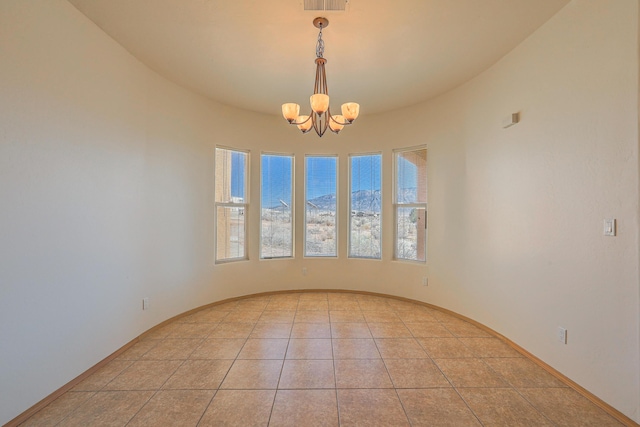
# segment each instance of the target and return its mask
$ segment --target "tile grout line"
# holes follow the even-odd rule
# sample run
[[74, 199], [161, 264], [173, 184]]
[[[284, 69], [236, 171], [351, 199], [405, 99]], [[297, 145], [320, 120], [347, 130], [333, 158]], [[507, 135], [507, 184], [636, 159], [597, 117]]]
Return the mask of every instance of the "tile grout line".
[[[146, 401], [145, 403], [141, 405], [139, 409], [133, 414], [125, 424], [125, 426], [129, 424], [155, 396], [161, 391], [163, 387], [169, 380], [177, 372], [180, 367], [184, 365], [189, 358], [195, 351], [204, 341], [204, 339], [201, 339], [201, 342], [192, 349], [188, 356], [184, 359], [182, 361], [166, 379], [154, 392]], [[178, 359], [162, 359], [165, 360], [180, 360]], [[169, 336], [165, 337], [164, 340], [169, 339], [170, 334]]]
[[[459, 341], [462, 345], [475, 355], [471, 359], [478, 360], [490, 369], [495, 374], [504, 381], [510, 388], [514, 390], [528, 403], [533, 407], [535, 411], [545, 419], [546, 419], [555, 425], [552, 421], [541, 412], [530, 402], [502, 375], [495, 371], [484, 359], [485, 359], [461, 340], [463, 338], [447, 327], [447, 323], [442, 321], [438, 320], [442, 325], [446, 329], [451, 333], [453, 337]], [[444, 373], [438, 364], [432, 360], [434, 364], [451, 385], [455, 391], [469, 409], [482, 425], [484, 424], [476, 413], [470, 406], [467, 401], [461, 394], [458, 389]], [[458, 358], [439, 358], [442, 359], [460, 359]], [[494, 388], [492, 387], [480, 387], [483, 388]], [[466, 337], [470, 339], [474, 337]], [[481, 339], [485, 337], [477, 337]], [[425, 351], [424, 346], [421, 345]]]
[[[473, 415], [483, 427], [484, 425], [480, 418], [460, 393], [458, 389], [452, 382], [445, 374], [442, 370], [440, 366], [432, 359], [433, 363], [450, 384], [453, 389]], [[447, 327], [445, 322], [437, 319], [439, 324], [440, 324], [456, 339], [465, 347], [468, 348], [468, 346], [464, 342], [460, 341], [458, 336]], [[476, 357], [476, 353], [469, 349], [474, 355], [474, 360]]]
[[[94, 398], [99, 392], [119, 392], [142, 391], [153, 391], [151, 390], [104, 390], [105, 387], [125, 372], [129, 370], [136, 362], [141, 361], [141, 358], [152, 349], [156, 347], [160, 343], [158, 343], [139, 356], [138, 358], [130, 361], [129, 365], [112, 378], [112, 379], [103, 385], [100, 389], [96, 391], [87, 400]], [[153, 393], [127, 421], [125, 425], [129, 423], [140, 411], [157, 393], [160, 389], [155, 389]], [[71, 411], [56, 424], [58, 425], [68, 418], [79, 409], [79, 405]], [[157, 341], [163, 341], [168, 337], [164, 337]], [[165, 381], [161, 386], [165, 384], [169, 377], [173, 375], [173, 372]]]
[[[401, 406], [406, 419], [409, 425], [412, 425], [411, 421], [408, 415], [405, 407], [399, 394], [395, 383], [390, 373], [385, 360], [382, 356], [378, 343], [374, 336], [373, 340], [374, 344], [380, 355], [380, 357], [391, 382], [395, 394]], [[369, 323], [367, 320], [367, 325], [369, 328]], [[373, 333], [370, 331], [373, 338]], [[395, 314], [395, 309], [394, 312]], [[366, 322], [366, 317], [365, 320]], [[403, 323], [404, 326], [404, 322]]]
[[519, 389], [512, 384], [509, 380], [499, 373], [481, 357], [481, 361], [493, 372], [505, 381], [509, 386], [513, 390], [528, 404], [544, 419], [548, 420], [553, 426], [558, 424], [554, 422], [549, 418], [541, 411], [521, 393]]
[[[57, 426], [61, 423], [68, 418], [80, 408], [81, 404], [83, 404], [88, 400], [94, 397], [97, 393], [97, 391], [94, 391], [92, 395], [87, 399], [83, 402], [76, 405], [77, 406], [53, 425]], [[23, 424], [29, 421], [25, 420]]]
[[270, 424], [273, 413], [275, 407], [275, 403], [278, 393], [280, 383], [282, 375], [284, 368], [284, 364], [288, 350], [291, 339], [291, 334], [293, 329], [293, 325], [295, 322], [295, 318], [297, 315], [298, 310], [298, 306], [296, 306], [296, 314], [294, 314], [294, 319], [292, 323], [292, 326], [289, 332], [289, 336], [283, 357], [282, 364], [280, 368], [280, 371], [274, 392], [273, 400], [267, 421], [267, 426]]
[[[202, 421], [203, 418], [209, 408], [215, 397], [218, 393], [219, 389], [218, 387], [217, 389], [213, 390], [214, 392], [211, 398], [208, 403], [205, 407], [196, 424], [196, 427], [199, 426]], [[225, 376], [226, 378], [226, 373]]]
[[340, 419], [341, 419], [340, 414], [340, 405], [338, 395], [337, 378], [336, 361], [335, 356], [334, 345], [333, 330], [330, 315], [330, 310], [328, 310], [329, 322], [329, 332], [332, 354], [332, 360], [334, 375], [334, 392], [336, 403], [336, 407], [338, 426], [342, 425], [341, 424]]

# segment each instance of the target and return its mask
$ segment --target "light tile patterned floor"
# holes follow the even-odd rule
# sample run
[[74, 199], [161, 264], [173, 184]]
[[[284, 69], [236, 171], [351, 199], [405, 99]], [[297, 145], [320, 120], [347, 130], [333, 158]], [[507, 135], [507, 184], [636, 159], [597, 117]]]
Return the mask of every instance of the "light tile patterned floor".
[[471, 324], [440, 311], [389, 298], [348, 293], [291, 293], [245, 299], [205, 309], [154, 331], [110, 363], [29, 419], [24, 426], [391, 426], [427, 425], [450, 426], [620, 426], [616, 420], [497, 338]]

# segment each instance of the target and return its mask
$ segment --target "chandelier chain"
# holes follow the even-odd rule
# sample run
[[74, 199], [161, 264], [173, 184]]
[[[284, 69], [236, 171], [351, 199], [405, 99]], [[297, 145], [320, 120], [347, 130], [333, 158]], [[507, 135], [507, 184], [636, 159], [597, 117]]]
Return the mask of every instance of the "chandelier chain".
[[322, 38], [322, 25], [320, 25], [318, 39], [316, 47], [316, 54], [317, 58], [323, 58], [324, 56], [324, 41]]

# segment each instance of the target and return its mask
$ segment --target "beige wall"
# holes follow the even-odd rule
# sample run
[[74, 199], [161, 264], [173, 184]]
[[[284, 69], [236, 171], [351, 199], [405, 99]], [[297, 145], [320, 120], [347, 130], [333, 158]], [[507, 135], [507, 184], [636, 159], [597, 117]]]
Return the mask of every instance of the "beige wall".
[[[371, 139], [384, 135], [386, 124], [395, 123], [393, 140], [414, 142], [417, 137], [428, 144], [429, 168], [429, 289], [415, 288], [403, 294], [454, 310], [487, 325], [517, 343], [637, 421], [640, 398], [639, 372], [638, 187], [638, 4], [636, 0], [614, 1], [573, 1], [532, 36], [482, 75], [431, 102], [386, 116], [384, 120], [363, 125]], [[618, 237], [603, 237], [603, 218], [617, 218]], [[521, 113], [521, 123], [502, 130], [501, 119], [513, 112]], [[555, 334], [558, 326], [568, 328], [568, 345], [557, 343]]]
[[[64, 0], [0, 1], [0, 234], [0, 425], [11, 419], [152, 326], [179, 313], [235, 293], [214, 281], [213, 251], [213, 152], [216, 139], [235, 146], [255, 137], [256, 132], [224, 126], [235, 115], [259, 128], [265, 125], [265, 118], [219, 107], [176, 86], [150, 71]], [[142, 297], [151, 297], [151, 310], [142, 312]]]
[[[638, 133], [637, 0], [572, 2], [538, 32], [483, 75], [436, 100], [379, 117], [365, 115], [339, 136], [300, 135], [279, 117], [259, 115], [218, 106], [172, 84], [147, 69], [64, 0], [4, 0], [0, 5], [0, 269], [0, 423], [6, 422], [155, 324], [189, 309], [224, 298], [269, 290], [324, 288], [358, 289], [409, 297], [441, 305], [493, 327], [637, 421], [640, 401], [638, 259]], [[428, 144], [430, 229], [427, 266], [392, 261], [391, 161], [393, 148]], [[214, 266], [213, 152], [216, 144], [251, 150], [249, 226], [249, 261]], [[296, 154], [296, 259], [259, 261], [259, 155], [261, 150]], [[383, 260], [347, 260], [347, 155], [354, 152], [383, 152]], [[304, 153], [339, 154], [339, 259], [320, 260], [302, 258], [303, 178]], [[620, 234], [614, 238], [602, 237], [602, 219], [617, 217]], [[523, 122], [505, 131], [499, 126], [502, 116], [520, 110]], [[569, 345], [555, 343], [556, 326], [569, 329]], [[151, 310], [141, 311], [141, 298], [151, 297]], [[429, 275], [429, 287], [422, 287], [422, 277]]]

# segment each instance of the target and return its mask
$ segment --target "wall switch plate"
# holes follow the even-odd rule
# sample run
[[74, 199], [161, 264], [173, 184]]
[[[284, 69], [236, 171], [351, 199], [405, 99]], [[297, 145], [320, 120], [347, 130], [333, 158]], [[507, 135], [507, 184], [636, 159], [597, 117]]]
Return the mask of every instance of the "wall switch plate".
[[557, 334], [557, 338], [558, 342], [560, 342], [564, 344], [567, 344], [567, 332], [566, 328], [560, 327], [558, 327]]
[[616, 236], [616, 219], [605, 219], [604, 222], [604, 235], [607, 236]]
[[424, 287], [428, 286], [428, 278], [429, 277], [425, 276], [422, 279], [422, 283]]
[[302, 269], [302, 275], [305, 276], [307, 275], [307, 269], [308, 268], [304, 267]]
[[142, 307], [143, 310], [148, 310], [149, 308], [150, 303], [150, 299], [148, 297], [144, 297], [146, 298], [143, 298], [143, 302]]

